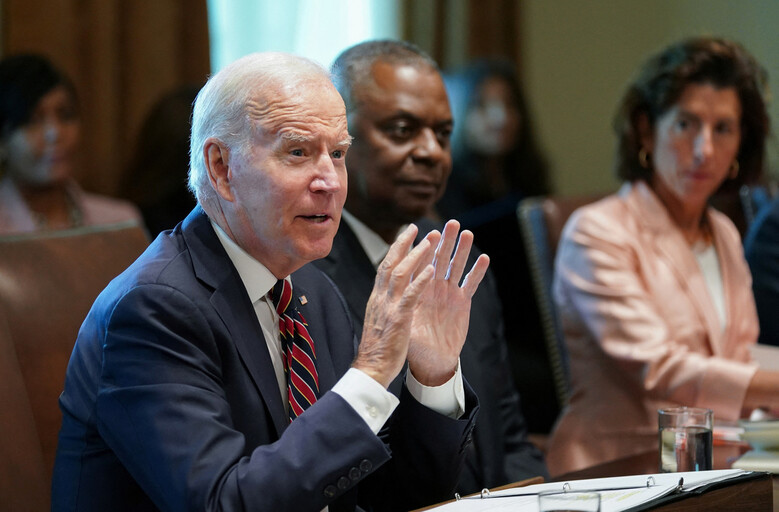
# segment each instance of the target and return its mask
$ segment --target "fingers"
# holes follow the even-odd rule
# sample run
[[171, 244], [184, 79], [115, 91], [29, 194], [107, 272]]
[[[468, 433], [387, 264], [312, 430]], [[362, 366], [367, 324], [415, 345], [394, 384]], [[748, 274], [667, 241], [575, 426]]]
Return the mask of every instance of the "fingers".
[[390, 247], [387, 254], [384, 259], [389, 265], [394, 267], [401, 259], [407, 255], [413, 243], [418, 231], [416, 224], [409, 224], [405, 230], [401, 233]]
[[408, 254], [411, 247], [416, 236], [418, 229], [416, 225], [410, 224], [397, 238], [390, 247], [387, 254], [379, 266], [376, 281], [376, 286], [383, 287], [387, 285], [387, 280], [391, 274], [392, 269]]
[[375, 285], [367, 304], [361, 342], [353, 366], [365, 372], [386, 388], [402, 367], [407, 355], [411, 327], [413, 323], [415, 309], [434, 275], [434, 269], [431, 264], [435, 246], [439, 240], [440, 234], [432, 233], [415, 247], [410, 249], [418, 230], [413, 226], [403, 232], [394, 243], [380, 266]]
[[[395, 267], [391, 269], [388, 285], [388, 295], [394, 299], [399, 298], [409, 286], [415, 273], [425, 272], [425, 267], [429, 266], [429, 262], [432, 258], [433, 250], [429, 240], [425, 239], [411, 250], [406, 257], [401, 260]], [[417, 282], [421, 275], [413, 279], [411, 290], [414, 290], [418, 288]]]
[[465, 278], [462, 287], [469, 298], [473, 297], [475, 292], [485, 275], [489, 264], [489, 257], [483, 253], [477, 260], [471, 270]]
[[400, 301], [401, 308], [408, 308], [413, 310], [414, 308], [420, 300], [422, 295], [429, 283], [433, 280], [434, 274], [434, 267], [428, 263], [416, 276], [410, 284], [404, 291], [403, 295]]
[[[425, 267], [429, 266], [433, 263], [435, 255], [435, 250], [428, 251], [427, 258], [421, 259], [417, 267], [414, 271], [414, 275], [417, 275], [423, 271]], [[441, 238], [441, 234], [438, 230], [434, 230], [427, 234], [425, 240], [429, 242], [431, 248], [439, 245]]]
[[[431, 267], [433, 274], [432, 278], [438, 280], [449, 280], [454, 283], [459, 283], [463, 275], [472, 246], [474, 237], [472, 232], [465, 230], [458, 235], [460, 224], [455, 220], [451, 220], [446, 223], [442, 234], [432, 230], [421, 243], [411, 249], [419, 228], [411, 223], [398, 237], [391, 246], [378, 271], [376, 285], [382, 289], [386, 289], [391, 297], [399, 298], [412, 281], [416, 282]], [[473, 266], [462, 285], [468, 296], [472, 296], [483, 278], [489, 263], [489, 258], [483, 254]], [[423, 279], [417, 285], [423, 288], [427, 285]]]
[[473, 243], [473, 233], [466, 230], [461, 233], [455, 254], [450, 264], [447, 277], [453, 281], [459, 283], [466, 265]]
[[442, 280], [447, 279], [450, 262], [450, 257], [455, 246], [460, 224], [455, 220], [451, 220], [446, 223], [441, 239], [435, 252], [435, 256], [433, 264], [435, 268], [435, 279]]
[[[445, 279], [458, 284], [465, 270], [469, 255], [473, 245], [474, 238], [473, 233], [467, 230], [461, 231], [454, 254], [449, 261], [450, 256], [455, 246], [454, 242], [459, 228], [459, 223], [451, 219], [447, 224], [436, 252], [434, 263], [436, 271], [435, 279]], [[489, 257], [482, 254], [474, 264], [461, 286], [468, 297], [472, 297], [484, 277], [489, 264]]]

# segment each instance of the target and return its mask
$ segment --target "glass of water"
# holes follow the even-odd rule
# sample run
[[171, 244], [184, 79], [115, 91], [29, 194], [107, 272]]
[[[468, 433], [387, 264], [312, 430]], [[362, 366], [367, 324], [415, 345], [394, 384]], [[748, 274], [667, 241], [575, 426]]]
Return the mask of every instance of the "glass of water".
[[671, 472], [712, 470], [712, 430], [713, 414], [710, 409], [685, 407], [659, 409], [658, 414], [660, 454], [660, 472]]

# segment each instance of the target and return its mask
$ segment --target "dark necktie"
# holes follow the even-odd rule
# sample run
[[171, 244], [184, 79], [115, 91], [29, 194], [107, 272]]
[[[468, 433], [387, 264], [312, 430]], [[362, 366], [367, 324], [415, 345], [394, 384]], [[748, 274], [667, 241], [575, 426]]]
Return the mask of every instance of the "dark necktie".
[[277, 282], [272, 291], [272, 299], [279, 317], [279, 326], [281, 337], [284, 367], [288, 385], [289, 417], [291, 422], [319, 398], [319, 382], [316, 367], [316, 354], [313, 341], [308, 333], [306, 321], [292, 304], [292, 285], [286, 280], [282, 279]]

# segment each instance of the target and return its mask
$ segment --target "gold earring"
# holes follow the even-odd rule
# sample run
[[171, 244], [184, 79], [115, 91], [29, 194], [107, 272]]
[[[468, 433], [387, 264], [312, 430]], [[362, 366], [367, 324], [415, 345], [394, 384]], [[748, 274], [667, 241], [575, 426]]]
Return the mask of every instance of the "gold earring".
[[643, 168], [648, 169], [650, 168], [650, 156], [646, 149], [642, 147], [638, 153], [638, 159], [639, 163]]
[[729, 175], [730, 179], [736, 179], [739, 173], [740, 167], [739, 163], [737, 159], [734, 159], [733, 163], [731, 164], [730, 169]]

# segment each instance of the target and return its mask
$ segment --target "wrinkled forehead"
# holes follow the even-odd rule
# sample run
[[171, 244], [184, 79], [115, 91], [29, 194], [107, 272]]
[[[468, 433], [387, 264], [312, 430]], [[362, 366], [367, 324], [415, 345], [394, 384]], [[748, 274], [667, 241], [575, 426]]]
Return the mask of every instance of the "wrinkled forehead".
[[323, 130], [334, 136], [347, 136], [347, 120], [343, 101], [329, 79], [313, 78], [293, 84], [276, 84], [264, 87], [248, 102], [247, 114], [253, 126], [266, 133], [280, 134], [289, 133], [300, 133], [307, 136]]

